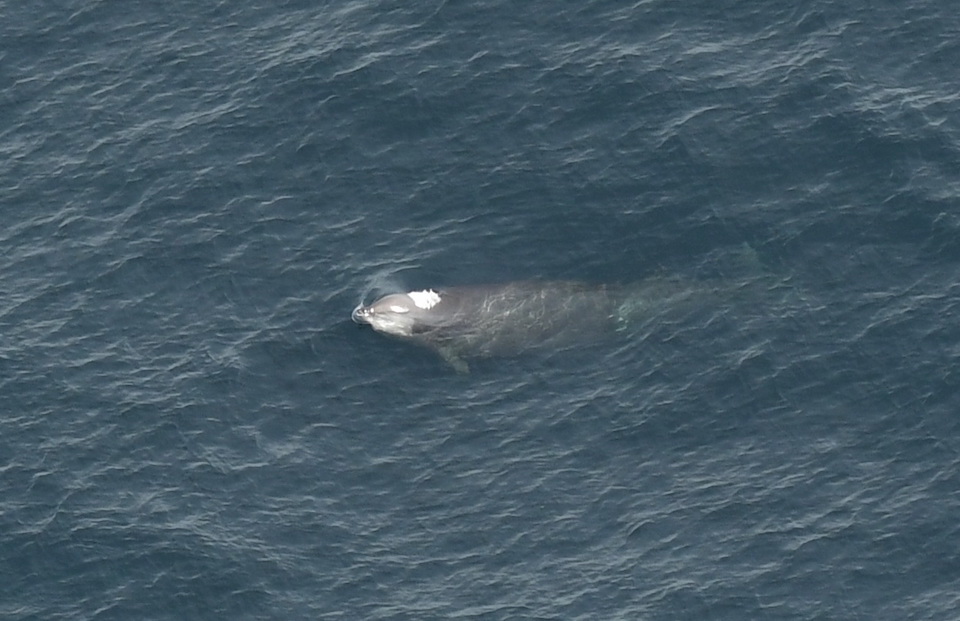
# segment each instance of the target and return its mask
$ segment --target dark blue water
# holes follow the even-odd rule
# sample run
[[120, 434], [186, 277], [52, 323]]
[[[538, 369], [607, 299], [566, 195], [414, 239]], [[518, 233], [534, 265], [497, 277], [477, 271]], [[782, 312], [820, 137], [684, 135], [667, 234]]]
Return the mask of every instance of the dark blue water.
[[[0, 2], [0, 154], [0, 618], [11, 619], [948, 619], [960, 616], [960, 94], [960, 18], [952, 4], [927, 0], [872, 3], [598, 2], [584, 3], [194, 2]], [[723, 267], [743, 247], [753, 248], [765, 268], [744, 297], [644, 321], [621, 335], [576, 349], [480, 360], [461, 376], [432, 353], [352, 325], [350, 309], [377, 291], [525, 279], [569, 279], [629, 285], [655, 276], [746, 285]]]

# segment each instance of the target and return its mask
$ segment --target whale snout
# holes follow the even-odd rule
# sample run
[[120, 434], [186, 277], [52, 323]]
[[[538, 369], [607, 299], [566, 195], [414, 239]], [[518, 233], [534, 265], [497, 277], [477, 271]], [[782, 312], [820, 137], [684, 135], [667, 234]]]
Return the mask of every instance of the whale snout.
[[351, 316], [352, 321], [358, 324], [365, 324], [369, 323], [369, 319], [370, 309], [360, 304], [352, 311]]

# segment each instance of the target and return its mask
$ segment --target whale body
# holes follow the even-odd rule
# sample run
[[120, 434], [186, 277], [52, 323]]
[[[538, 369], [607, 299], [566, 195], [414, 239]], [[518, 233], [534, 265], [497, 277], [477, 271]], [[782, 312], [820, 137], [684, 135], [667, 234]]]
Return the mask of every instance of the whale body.
[[621, 328], [638, 315], [647, 314], [690, 297], [695, 290], [691, 285], [662, 280], [651, 280], [638, 287], [627, 288], [570, 281], [524, 282], [431, 289], [386, 295], [369, 305], [359, 305], [351, 312], [354, 323], [371, 325], [375, 331], [433, 349], [459, 372], [468, 372], [467, 358], [510, 355], [533, 348], [560, 347], [593, 340]]

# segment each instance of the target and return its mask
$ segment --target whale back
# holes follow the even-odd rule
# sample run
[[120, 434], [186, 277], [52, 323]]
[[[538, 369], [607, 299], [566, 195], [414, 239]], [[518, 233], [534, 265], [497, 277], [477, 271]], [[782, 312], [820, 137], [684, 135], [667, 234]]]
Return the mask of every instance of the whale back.
[[458, 355], [494, 356], [505, 355], [540, 346], [560, 346], [611, 331], [616, 321], [616, 302], [608, 287], [575, 282], [518, 282], [501, 285], [456, 287], [437, 291], [440, 300], [413, 329], [412, 338], [426, 345], [456, 351]]

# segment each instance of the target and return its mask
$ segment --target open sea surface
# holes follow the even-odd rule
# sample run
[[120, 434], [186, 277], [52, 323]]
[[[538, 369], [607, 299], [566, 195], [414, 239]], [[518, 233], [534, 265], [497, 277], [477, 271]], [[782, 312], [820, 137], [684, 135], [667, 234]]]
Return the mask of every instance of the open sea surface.
[[[0, 0], [0, 618], [13, 620], [250, 619], [434, 620], [950, 620], [960, 616], [960, 11], [943, 1], [752, 3], [724, 1], [553, 2], [213, 1]], [[434, 353], [352, 324], [350, 310], [384, 292], [520, 280], [573, 280], [624, 286], [662, 277], [719, 284], [743, 294], [649, 318], [596, 343], [473, 361], [470, 374], [458, 374]], [[748, 275], [727, 266], [746, 247], [761, 269]]]

